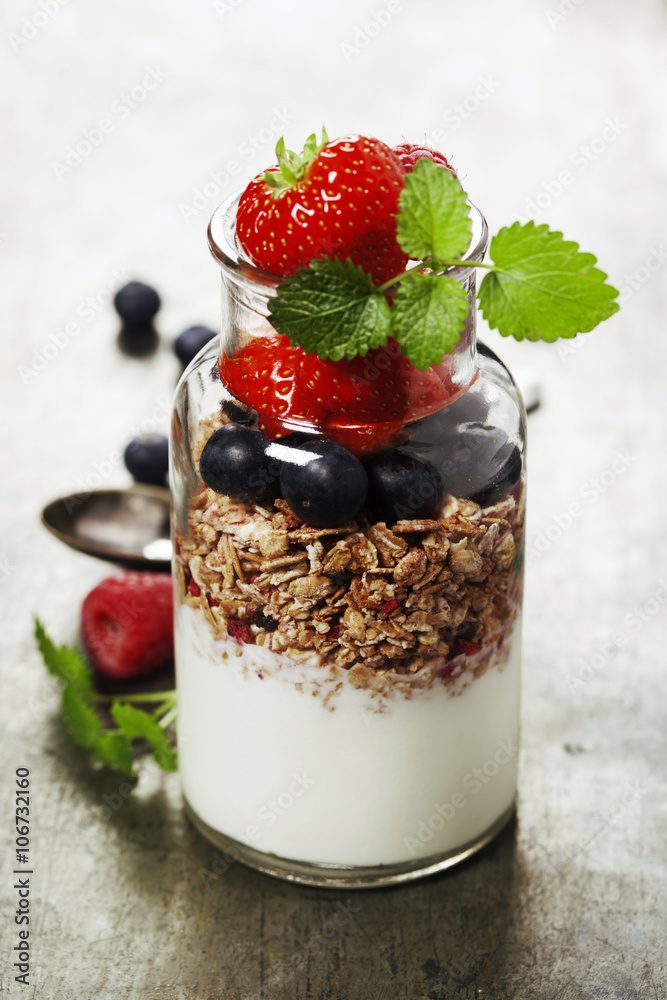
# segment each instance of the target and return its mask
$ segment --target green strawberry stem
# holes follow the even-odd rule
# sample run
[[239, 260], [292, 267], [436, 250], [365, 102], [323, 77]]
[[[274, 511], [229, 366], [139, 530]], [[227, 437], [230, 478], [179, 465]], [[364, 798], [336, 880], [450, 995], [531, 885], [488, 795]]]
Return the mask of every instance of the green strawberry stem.
[[[166, 713], [162, 719], [160, 719], [159, 724], [162, 728], [167, 728], [171, 723], [177, 716], [177, 706], [173, 705]], [[156, 717], [160, 713], [155, 713]]]
[[407, 269], [378, 287], [377, 291], [383, 293], [387, 292], [393, 287], [411, 276], [412, 274], [417, 273], [427, 267], [437, 271], [457, 267], [476, 267], [489, 270], [498, 270], [491, 264], [487, 264], [480, 262], [455, 259], [445, 260], [438, 261], [433, 268], [434, 262], [429, 258], [426, 259]]
[[284, 138], [280, 138], [277, 143], [275, 149], [279, 169], [266, 171], [264, 175], [264, 181], [272, 192], [273, 198], [277, 198], [286, 191], [296, 186], [304, 177], [307, 166], [311, 163], [329, 141], [325, 128], [322, 128], [322, 140], [318, 144], [315, 132], [311, 134], [305, 142], [303, 152], [300, 156], [296, 153], [286, 148]]
[[108, 695], [96, 695], [95, 700], [99, 702], [113, 702], [119, 700], [125, 702], [162, 702], [166, 701], [170, 703], [175, 702], [176, 696], [175, 690], [168, 690], [170, 691], [147, 693]]

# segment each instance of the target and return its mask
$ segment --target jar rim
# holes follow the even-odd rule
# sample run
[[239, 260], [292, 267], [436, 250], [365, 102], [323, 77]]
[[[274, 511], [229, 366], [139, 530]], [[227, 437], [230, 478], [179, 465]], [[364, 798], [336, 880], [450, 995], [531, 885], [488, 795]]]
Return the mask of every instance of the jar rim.
[[[257, 292], [259, 286], [265, 289], [267, 297], [273, 295], [283, 279], [253, 264], [242, 250], [236, 234], [236, 222], [237, 208], [243, 191], [238, 190], [223, 201], [215, 210], [210, 220], [207, 232], [209, 248], [213, 256], [226, 274], [238, 283], [251, 282]], [[462, 261], [480, 262], [484, 257], [488, 244], [488, 226], [485, 218], [475, 204], [469, 201], [472, 224], [472, 239]], [[442, 273], [462, 280], [472, 268], [461, 266], [449, 268]]]

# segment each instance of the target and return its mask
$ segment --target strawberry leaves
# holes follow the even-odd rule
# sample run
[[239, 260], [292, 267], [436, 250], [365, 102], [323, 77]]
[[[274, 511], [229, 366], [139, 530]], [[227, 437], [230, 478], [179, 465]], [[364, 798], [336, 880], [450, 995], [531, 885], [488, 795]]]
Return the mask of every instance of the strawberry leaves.
[[318, 143], [315, 132], [306, 139], [302, 156], [286, 148], [284, 138], [280, 138], [276, 145], [276, 154], [279, 168], [266, 171], [264, 175], [264, 180], [272, 192], [275, 199], [283, 192], [293, 187], [303, 180], [307, 167], [329, 141], [326, 131], [323, 126], [321, 143]]
[[[450, 269], [479, 267], [487, 271], [478, 293], [481, 311], [491, 327], [518, 340], [553, 340], [589, 331], [618, 310], [617, 290], [608, 284], [593, 255], [581, 252], [578, 245], [543, 225], [515, 223], [502, 229], [490, 243], [491, 264], [461, 258], [471, 241], [470, 206], [458, 180], [448, 170], [425, 158], [418, 160], [412, 173], [406, 175], [397, 218], [397, 238], [402, 250], [420, 263], [376, 287], [365, 273], [350, 261], [316, 260], [280, 285], [269, 307], [271, 320], [276, 330], [309, 353], [334, 360], [363, 356], [372, 348], [385, 344], [389, 336], [396, 338], [402, 353], [421, 371], [452, 351], [465, 325], [469, 304], [461, 282], [447, 274]], [[391, 306], [384, 295], [392, 293]]]

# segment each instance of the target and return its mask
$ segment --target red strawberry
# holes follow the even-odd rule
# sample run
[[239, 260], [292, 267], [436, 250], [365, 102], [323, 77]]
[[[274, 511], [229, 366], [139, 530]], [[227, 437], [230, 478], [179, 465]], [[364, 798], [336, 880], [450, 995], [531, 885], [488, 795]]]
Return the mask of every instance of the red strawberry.
[[222, 353], [220, 364], [221, 379], [234, 395], [257, 411], [259, 427], [272, 441], [299, 429], [299, 423], [318, 424], [326, 418], [326, 410], [317, 401], [316, 394], [304, 389], [304, 367], [311, 362], [311, 357], [300, 348], [292, 345], [286, 336], [279, 335], [274, 338], [258, 338], [248, 344], [231, 359]]
[[173, 594], [171, 576], [142, 572], [124, 572], [100, 582], [84, 600], [81, 613], [81, 628], [85, 649], [92, 663], [104, 674], [115, 679], [127, 679], [146, 674], [173, 658]]
[[404, 184], [404, 172], [390, 148], [376, 139], [355, 135], [346, 136], [330, 142], [324, 133], [322, 144], [318, 145], [314, 135], [308, 139], [301, 157], [287, 150], [282, 139], [277, 146], [278, 165], [255, 177], [242, 194], [237, 211], [237, 234], [242, 247], [254, 263], [276, 275], [289, 275], [316, 259], [327, 257], [350, 259], [369, 273], [378, 285], [405, 269], [407, 258], [396, 241], [396, 218], [400, 193]]
[[258, 411], [260, 428], [272, 441], [312, 424], [322, 429], [325, 435], [358, 455], [367, 455], [400, 443], [404, 424], [437, 411], [449, 403], [459, 391], [447, 374], [447, 366], [433, 366], [423, 373], [402, 356], [395, 340], [354, 360], [329, 361], [307, 354], [283, 335], [251, 341], [231, 359], [223, 355], [220, 365], [221, 377], [232, 393]]
[[456, 172], [451, 164], [443, 154], [428, 147], [412, 143], [405, 143], [393, 147], [393, 151], [399, 160], [403, 169], [404, 173], [411, 173], [414, 169], [416, 162], [422, 158], [428, 158], [440, 166], [447, 167], [454, 176], [457, 176]]
[[330, 419], [323, 427], [323, 432], [325, 436], [341, 445], [356, 456], [360, 458], [400, 445], [406, 436], [402, 423], [345, 424]]

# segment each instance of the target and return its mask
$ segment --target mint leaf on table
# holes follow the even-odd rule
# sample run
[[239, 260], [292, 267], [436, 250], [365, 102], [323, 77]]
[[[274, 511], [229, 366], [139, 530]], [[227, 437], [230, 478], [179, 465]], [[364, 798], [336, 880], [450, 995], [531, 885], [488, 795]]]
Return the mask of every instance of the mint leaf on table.
[[66, 727], [71, 737], [76, 744], [87, 750], [99, 761], [120, 770], [130, 778], [136, 778], [133, 764], [131, 747], [127, 739], [119, 734], [105, 732], [96, 711], [85, 701], [81, 693], [69, 682], [62, 692], [62, 712]]
[[[35, 638], [48, 672], [64, 684], [61, 703], [63, 719], [68, 732], [75, 743], [88, 751], [97, 760], [120, 771], [132, 779], [136, 779], [131, 741], [135, 739], [146, 739], [151, 746], [156, 762], [166, 771], [177, 771], [177, 756], [164, 729], [176, 716], [176, 691], [129, 694], [114, 698], [111, 713], [119, 730], [106, 730], [95, 707], [96, 703], [110, 701], [109, 697], [95, 691], [92, 681], [92, 669], [77, 648], [65, 646], [56, 647], [39, 620], [35, 618]], [[130, 701], [159, 702], [153, 715], [129, 705]], [[156, 721], [158, 714], [162, 716], [161, 722]]]
[[279, 285], [275, 296], [269, 302], [270, 319], [277, 332], [287, 335], [292, 343], [302, 347], [306, 352], [337, 361], [345, 357], [351, 359], [357, 355], [365, 356], [369, 349], [384, 345], [391, 330], [390, 309], [386, 299], [374, 286], [369, 276], [349, 261], [328, 259], [314, 262]]
[[126, 737], [121, 734], [108, 734], [102, 736], [92, 751], [94, 757], [102, 763], [119, 770], [132, 779], [136, 779], [137, 775], [133, 765], [133, 752], [130, 744]]
[[86, 661], [76, 648], [64, 646], [56, 647], [47, 634], [41, 621], [36, 618], [34, 633], [37, 644], [47, 669], [52, 676], [76, 689], [85, 703], [91, 703], [94, 699], [94, 693], [92, 683], [92, 672]]
[[112, 704], [111, 715], [128, 740], [141, 738], [149, 742], [153, 751], [154, 758], [161, 768], [169, 773], [178, 770], [177, 755], [163, 729], [152, 715], [129, 704], [123, 704], [117, 701]]
[[421, 260], [432, 258], [436, 261], [443, 261], [458, 257], [468, 248], [473, 233], [467, 197], [459, 182], [448, 169], [436, 165], [432, 160], [422, 158], [417, 161], [413, 172], [405, 176], [405, 186], [400, 196], [397, 220], [397, 238], [402, 248], [412, 259]]
[[100, 719], [94, 709], [86, 703], [74, 686], [67, 684], [62, 693], [62, 714], [67, 729], [75, 743], [86, 749], [92, 750], [102, 737], [102, 727]]
[[395, 296], [392, 314], [394, 325], [394, 335], [400, 345], [402, 353], [407, 356], [416, 368], [423, 370], [442, 361], [443, 355], [451, 352], [460, 338], [460, 332], [465, 326], [468, 308], [467, 295], [460, 282], [431, 274], [413, 274], [410, 279], [401, 284]]
[[588, 332], [620, 308], [615, 301], [618, 291], [606, 283], [606, 274], [594, 266], [597, 262], [594, 255], [581, 252], [577, 243], [564, 240], [560, 232], [553, 231], [545, 224], [537, 226], [531, 221], [523, 225], [517, 222], [500, 230], [490, 243], [490, 254], [493, 265], [482, 281], [478, 296], [483, 315], [491, 327], [504, 336], [512, 336], [518, 340], [545, 341], [552, 342], [560, 337], [572, 338], [578, 333]]

